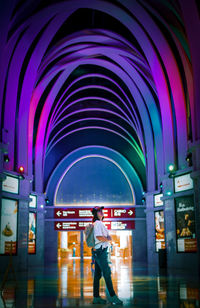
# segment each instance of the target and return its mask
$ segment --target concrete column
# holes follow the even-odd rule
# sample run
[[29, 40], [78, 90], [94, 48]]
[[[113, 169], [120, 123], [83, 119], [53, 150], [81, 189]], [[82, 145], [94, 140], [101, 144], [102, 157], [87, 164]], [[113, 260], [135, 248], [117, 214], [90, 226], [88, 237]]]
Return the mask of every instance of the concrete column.
[[[194, 168], [190, 167], [183, 170], [177, 170], [173, 174], [169, 174], [164, 177], [162, 181], [163, 185], [163, 196], [165, 215], [165, 230], [166, 238], [167, 260], [168, 272], [173, 272], [179, 270], [183, 270], [192, 272], [197, 273], [198, 271], [198, 252], [182, 252], [178, 251], [177, 241], [176, 218], [176, 198], [180, 198], [187, 199], [189, 197], [195, 197], [195, 189], [185, 190], [187, 191], [175, 192], [174, 189], [174, 177], [177, 176], [183, 175], [188, 173], [193, 174], [192, 169]], [[199, 217], [197, 217], [197, 204], [195, 200], [194, 204], [194, 208], [196, 213], [196, 221], [199, 221]], [[197, 241], [198, 239], [198, 234], [196, 231]], [[186, 203], [189, 201], [186, 199]]]
[[156, 252], [155, 239], [155, 227], [154, 210], [155, 212], [154, 205], [154, 194], [157, 192], [149, 192], [145, 194], [146, 200], [146, 215], [147, 235], [147, 250], [148, 264], [151, 268], [153, 266], [157, 267], [158, 265], [158, 253]]
[[194, 168], [192, 173], [191, 174], [192, 179], [193, 177], [194, 185], [194, 197], [195, 207], [196, 227], [197, 241], [197, 245], [198, 253], [197, 251], [198, 256], [198, 260], [199, 274], [200, 276], [200, 141], [196, 142], [189, 145], [189, 150], [192, 154], [192, 158], [193, 166]]

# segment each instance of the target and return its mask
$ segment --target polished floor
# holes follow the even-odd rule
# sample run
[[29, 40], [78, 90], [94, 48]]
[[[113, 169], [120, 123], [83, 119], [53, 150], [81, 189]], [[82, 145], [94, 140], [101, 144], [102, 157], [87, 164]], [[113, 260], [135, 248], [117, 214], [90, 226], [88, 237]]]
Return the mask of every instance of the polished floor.
[[[67, 307], [102, 307], [102, 305], [92, 305], [92, 279], [94, 271], [92, 267], [90, 258], [84, 260], [82, 264], [78, 258], [72, 258], [67, 260], [59, 260], [58, 264], [50, 267], [40, 268], [30, 270], [29, 273], [17, 273], [17, 287], [12, 279], [12, 275], [9, 275], [9, 279], [6, 283], [5, 287], [1, 294], [0, 301], [0, 307], [13, 308], [31, 308], [36, 307], [40, 308]], [[148, 269], [144, 266], [140, 264], [134, 264], [132, 267], [132, 259], [112, 258], [111, 260], [112, 276], [114, 287], [120, 299], [122, 299], [125, 307], [148, 307], [157, 308], [168, 307], [173, 308], [177, 307], [186, 308], [191, 308], [200, 307], [200, 283], [198, 277], [193, 275], [180, 272], [175, 275], [170, 275], [165, 272], [161, 272], [156, 269]], [[101, 280], [101, 293], [102, 297], [106, 298], [107, 294], [103, 278]], [[109, 304], [103, 306], [109, 307]]]

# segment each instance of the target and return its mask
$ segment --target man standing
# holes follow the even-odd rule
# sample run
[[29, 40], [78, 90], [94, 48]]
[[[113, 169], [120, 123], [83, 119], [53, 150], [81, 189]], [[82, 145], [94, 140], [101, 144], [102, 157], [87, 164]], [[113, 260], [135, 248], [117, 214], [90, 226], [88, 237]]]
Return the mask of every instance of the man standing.
[[111, 271], [110, 267], [108, 263], [107, 250], [109, 246], [109, 242], [111, 241], [111, 237], [107, 229], [103, 223], [104, 214], [103, 213], [103, 207], [94, 207], [92, 211], [93, 216], [94, 234], [95, 242], [95, 246], [92, 252], [94, 257], [95, 263], [95, 269], [93, 285], [93, 293], [94, 297], [93, 302], [95, 304], [106, 304], [106, 300], [102, 299], [99, 295], [99, 286], [100, 278], [103, 276], [105, 280], [108, 291], [110, 295], [110, 303], [118, 305], [123, 305], [123, 303], [117, 296], [114, 291], [113, 286], [111, 275]]

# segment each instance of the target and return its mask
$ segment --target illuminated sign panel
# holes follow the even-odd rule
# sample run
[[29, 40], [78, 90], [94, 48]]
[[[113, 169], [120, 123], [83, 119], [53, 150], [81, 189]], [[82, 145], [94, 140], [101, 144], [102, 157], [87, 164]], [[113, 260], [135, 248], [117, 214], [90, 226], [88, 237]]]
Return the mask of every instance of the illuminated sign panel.
[[1, 218], [0, 239], [0, 254], [10, 254], [11, 248], [11, 244], [12, 246], [12, 254], [16, 254], [17, 250], [16, 245], [17, 247], [17, 222], [18, 202], [15, 200], [3, 198], [2, 197], [1, 212]]
[[[72, 219], [72, 218], [76, 219], [87, 218], [91, 218], [93, 217], [92, 212], [91, 213], [92, 208], [85, 207], [83, 208], [70, 208], [58, 209], [54, 209], [54, 218], [60, 219], [64, 219], [64, 218], [68, 219], [68, 218]], [[113, 218], [134, 218], [135, 216], [135, 208], [129, 207], [125, 207], [123, 208], [109, 208], [103, 209], [105, 219], [108, 218], [108, 219]]]
[[163, 196], [163, 194], [158, 194], [154, 195], [154, 206], [156, 207], [163, 206], [164, 203], [163, 202], [161, 199]]
[[[91, 223], [91, 221], [56, 221], [58, 222], [54, 222], [54, 229], [59, 231], [76, 230], [84, 230], [86, 226], [86, 225]], [[107, 229], [112, 230], [130, 230], [135, 229], [135, 221], [131, 220], [125, 220], [121, 221], [105, 221], [103, 222], [107, 228]]]
[[30, 212], [29, 213], [29, 226], [28, 243], [28, 253], [31, 254], [35, 254], [36, 252], [36, 213]]
[[180, 197], [175, 199], [176, 207], [176, 226], [177, 244], [177, 248], [178, 252], [196, 252], [197, 250], [197, 244], [195, 226], [195, 219], [194, 204], [193, 195], [191, 196]]
[[193, 181], [191, 177], [190, 178], [190, 174], [184, 174], [186, 175], [182, 175], [174, 178], [174, 180], [175, 192], [179, 192], [191, 189], [193, 188]]
[[37, 206], [37, 196], [35, 195], [30, 194], [29, 197], [31, 200], [29, 203], [29, 207], [34, 208], [38, 207]]
[[162, 210], [160, 211], [156, 211], [154, 212], [155, 218], [155, 232], [156, 238], [155, 236], [156, 244], [156, 250], [158, 253], [159, 249], [165, 249], [165, 237], [164, 216], [164, 211]]
[[2, 186], [2, 191], [11, 193], [16, 194], [20, 193], [19, 192], [19, 180], [18, 178], [6, 175], [6, 179], [3, 181]]

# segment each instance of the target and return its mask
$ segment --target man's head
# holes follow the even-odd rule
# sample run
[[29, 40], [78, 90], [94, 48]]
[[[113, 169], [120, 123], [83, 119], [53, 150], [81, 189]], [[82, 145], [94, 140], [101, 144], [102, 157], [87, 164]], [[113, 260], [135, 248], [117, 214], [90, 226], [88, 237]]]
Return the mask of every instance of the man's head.
[[99, 207], [101, 206], [97, 206], [92, 209], [92, 213], [93, 215], [98, 212], [102, 211], [104, 208], [103, 206]]
[[103, 220], [104, 216], [103, 211], [104, 207], [103, 206], [99, 207], [101, 206], [97, 206], [92, 209], [93, 218], [93, 222], [95, 222], [97, 220]]

